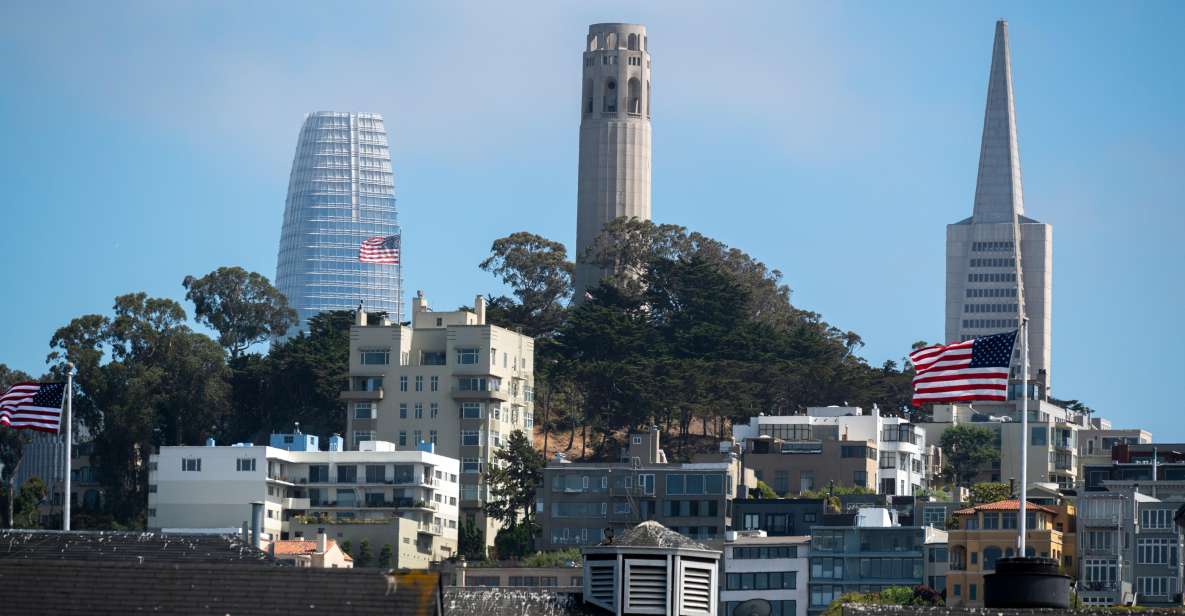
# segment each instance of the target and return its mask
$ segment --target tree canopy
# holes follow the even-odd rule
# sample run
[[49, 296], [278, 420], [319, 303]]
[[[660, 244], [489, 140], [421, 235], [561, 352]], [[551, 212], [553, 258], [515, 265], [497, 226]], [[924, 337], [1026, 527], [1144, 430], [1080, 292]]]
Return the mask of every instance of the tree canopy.
[[992, 461], [999, 458], [999, 439], [997, 433], [989, 429], [976, 426], [958, 425], [943, 432], [940, 442], [945, 463], [944, 472], [949, 480], [958, 486], [970, 487], [979, 473], [987, 468]]
[[297, 322], [297, 313], [288, 306], [288, 300], [263, 275], [237, 267], [221, 267], [197, 279], [191, 275], [185, 277], [182, 284], [187, 290], [186, 298], [194, 304], [197, 321], [209, 326], [219, 333], [218, 343], [234, 358], [239, 356], [252, 345], [283, 335]]
[[[681, 436], [672, 449], [682, 456], [696, 426], [702, 437], [725, 437], [732, 423], [760, 414], [794, 414], [811, 405], [845, 402], [896, 409], [909, 404], [911, 371], [891, 362], [873, 368], [856, 354], [862, 343], [858, 334], [828, 325], [818, 314], [794, 307], [780, 273], [732, 246], [680, 227], [629, 218], [609, 222], [586, 256], [608, 274], [589, 293], [590, 298], [568, 308], [541, 332], [545, 337], [536, 347], [536, 381], [544, 430], [563, 428], [583, 433], [581, 441], [596, 454], [614, 455], [613, 434], [654, 424]], [[508, 246], [546, 246], [546, 261], [558, 269], [559, 244], [527, 233], [516, 233], [495, 243], [495, 253], [482, 264], [501, 263]], [[539, 282], [527, 287], [520, 276], [502, 278], [514, 291], [514, 298], [502, 298], [501, 314], [518, 314], [529, 310], [515, 298], [533, 297]]]

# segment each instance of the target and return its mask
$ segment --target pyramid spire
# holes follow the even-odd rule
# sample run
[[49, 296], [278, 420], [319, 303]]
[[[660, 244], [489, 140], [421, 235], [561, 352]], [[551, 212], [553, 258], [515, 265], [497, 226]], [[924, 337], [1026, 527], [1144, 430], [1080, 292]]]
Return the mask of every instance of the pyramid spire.
[[977, 182], [974, 201], [973, 221], [986, 223], [1013, 222], [1016, 216], [1024, 213], [1022, 179], [1019, 157], [1007, 21], [999, 20], [996, 26], [986, 106]]

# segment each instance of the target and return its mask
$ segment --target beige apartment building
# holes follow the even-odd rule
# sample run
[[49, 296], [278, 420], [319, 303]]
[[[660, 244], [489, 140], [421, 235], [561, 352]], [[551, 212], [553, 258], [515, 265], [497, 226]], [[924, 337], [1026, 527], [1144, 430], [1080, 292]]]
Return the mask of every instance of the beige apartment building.
[[431, 311], [421, 290], [413, 300], [411, 326], [371, 319], [360, 309], [350, 333], [349, 389], [340, 395], [347, 403], [347, 447], [355, 450], [359, 441], [386, 440], [405, 450], [430, 447], [437, 454], [461, 460], [461, 516], [483, 528], [487, 541], [492, 543], [497, 527], [480, 512], [488, 491], [480, 479], [496, 450], [504, 446], [510, 434], [519, 429], [530, 435], [533, 429], [533, 338], [486, 323], [486, 298], [477, 295], [474, 310]]

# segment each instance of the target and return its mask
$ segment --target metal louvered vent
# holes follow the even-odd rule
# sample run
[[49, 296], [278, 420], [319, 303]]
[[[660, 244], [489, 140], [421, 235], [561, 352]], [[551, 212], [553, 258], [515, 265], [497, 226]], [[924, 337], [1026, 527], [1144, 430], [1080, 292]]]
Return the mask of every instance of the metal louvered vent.
[[655, 614], [665, 614], [668, 594], [668, 575], [667, 562], [663, 560], [638, 560], [632, 559], [626, 561], [626, 609], [632, 613]]
[[588, 601], [607, 610], [615, 611], [616, 597], [616, 591], [617, 565], [616, 561], [606, 561], [602, 563], [590, 562], [588, 566], [587, 587]]
[[682, 562], [682, 583], [680, 607], [680, 616], [687, 615], [707, 615], [712, 613], [713, 600], [713, 568], [695, 563]]

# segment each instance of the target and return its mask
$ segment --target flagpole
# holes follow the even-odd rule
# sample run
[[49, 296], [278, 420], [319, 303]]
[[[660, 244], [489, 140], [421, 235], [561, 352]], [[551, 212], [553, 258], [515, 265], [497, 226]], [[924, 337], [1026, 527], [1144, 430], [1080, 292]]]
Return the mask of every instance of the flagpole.
[[64, 436], [65, 446], [63, 504], [64, 502], [63, 514], [62, 531], [71, 531], [71, 478], [72, 456], [72, 388], [74, 365], [68, 362], [66, 366], [67, 374], [67, 381], [65, 394], [64, 415], [63, 420], [65, 428]]
[[1026, 558], [1027, 504], [1027, 452], [1029, 440], [1028, 431], [1028, 389], [1029, 355], [1027, 329], [1028, 325], [1028, 318], [1022, 318], [1020, 334], [1022, 339], [1022, 372], [1021, 435], [1021, 454], [1020, 489], [1018, 509], [1019, 549], [1018, 557]]

